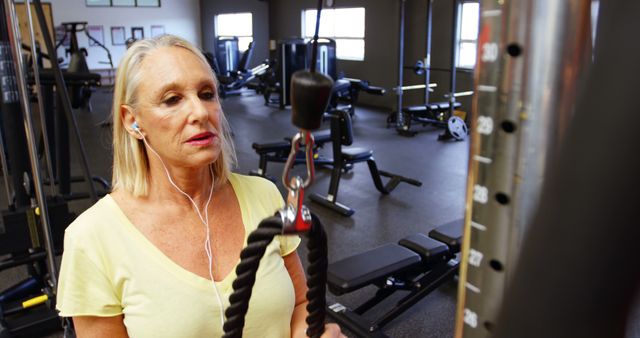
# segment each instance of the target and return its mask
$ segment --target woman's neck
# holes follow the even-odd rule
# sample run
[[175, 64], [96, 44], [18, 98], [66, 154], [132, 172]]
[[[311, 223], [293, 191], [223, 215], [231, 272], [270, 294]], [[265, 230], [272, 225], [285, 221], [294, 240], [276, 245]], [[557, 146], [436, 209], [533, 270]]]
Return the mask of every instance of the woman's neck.
[[[209, 167], [195, 168], [175, 167], [171, 168], [167, 167], [167, 170], [161, 165], [150, 163], [148, 197], [152, 200], [157, 200], [162, 202], [179, 203], [191, 207], [192, 205], [188, 198], [178, 191], [178, 188], [192, 199], [196, 204], [200, 208], [204, 207], [214, 186], [212, 173]], [[167, 171], [170, 177], [167, 176]]]

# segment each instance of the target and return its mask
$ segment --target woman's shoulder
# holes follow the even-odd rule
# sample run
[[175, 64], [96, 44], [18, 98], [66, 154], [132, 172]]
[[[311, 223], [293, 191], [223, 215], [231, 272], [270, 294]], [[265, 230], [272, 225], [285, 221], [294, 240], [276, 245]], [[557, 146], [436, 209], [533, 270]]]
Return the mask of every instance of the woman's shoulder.
[[252, 176], [235, 173], [232, 173], [229, 178], [229, 182], [230, 181], [235, 190], [241, 190], [242, 193], [249, 193], [253, 195], [263, 193], [272, 194], [277, 192], [279, 194], [278, 188], [276, 186], [273, 182], [269, 180], [259, 176]]
[[264, 178], [256, 176], [249, 176], [233, 173], [229, 179], [241, 206], [244, 209], [248, 208], [254, 211], [263, 210], [257, 214], [264, 215], [272, 215], [274, 211], [284, 206], [282, 195], [274, 183]]
[[117, 206], [110, 195], [106, 195], [90, 207], [83, 212], [69, 225], [65, 231], [65, 245], [72, 243], [86, 243], [88, 246], [94, 244], [94, 241], [98, 240], [112, 231], [114, 222], [117, 222], [118, 211]]

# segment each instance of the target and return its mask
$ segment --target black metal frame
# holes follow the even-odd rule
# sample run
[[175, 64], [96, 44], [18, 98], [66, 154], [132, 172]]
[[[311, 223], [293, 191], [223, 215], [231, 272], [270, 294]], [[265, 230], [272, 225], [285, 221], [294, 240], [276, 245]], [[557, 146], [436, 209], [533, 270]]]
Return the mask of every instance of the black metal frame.
[[[380, 330], [407, 310], [443, 284], [453, 279], [459, 269], [460, 263], [459, 256], [462, 234], [460, 229], [460, 234], [454, 234], [450, 231], [453, 224], [457, 225], [460, 221], [449, 223], [432, 230], [429, 234], [429, 238], [447, 246], [445, 250], [440, 249], [438, 253], [433, 252], [421, 243], [408, 238], [400, 241], [399, 245], [413, 251], [421, 256], [421, 261], [401, 268], [366, 284], [360, 285], [356, 288], [352, 287], [342, 288], [330, 279], [329, 288], [334, 294], [339, 295], [357, 290], [368, 285], [375, 285], [378, 289], [372, 297], [354, 309], [349, 308], [339, 303], [335, 303], [328, 306], [327, 314], [339, 324], [353, 332], [359, 337], [387, 337]], [[364, 315], [383, 301], [396, 293], [398, 291], [409, 292], [398, 300], [393, 307], [373, 320], [366, 319]], [[357, 256], [368, 255], [367, 251]], [[337, 270], [344, 268], [344, 261], [341, 261], [342, 267]], [[376, 257], [377, 253], [371, 253], [372, 257]], [[329, 269], [331, 275], [331, 265]]]
[[427, 61], [423, 68], [425, 80], [424, 105], [421, 105], [422, 110], [418, 112], [414, 112], [411, 108], [418, 108], [416, 107], [403, 107], [403, 72], [405, 71], [404, 60], [404, 42], [405, 6], [406, 0], [399, 0], [400, 7], [399, 10], [399, 38], [398, 55], [399, 59], [398, 66], [398, 79], [397, 100], [396, 104], [397, 108], [395, 112], [391, 112], [387, 120], [388, 125], [394, 122], [397, 133], [403, 136], [412, 136], [417, 135], [415, 131], [410, 130], [411, 122], [415, 121], [419, 123], [433, 125], [447, 129], [447, 120], [454, 115], [454, 110], [461, 105], [456, 100], [455, 94], [456, 82], [456, 62], [458, 55], [459, 46], [458, 27], [459, 5], [461, 0], [453, 0], [453, 17], [452, 40], [450, 66], [446, 71], [450, 73], [449, 90], [449, 102], [429, 102], [429, 94], [430, 71], [437, 70], [445, 71], [441, 68], [434, 68], [430, 67], [431, 59], [432, 23], [432, 12], [433, 0], [427, 0], [426, 17], [426, 46], [425, 53]]
[[[451, 260], [440, 264], [416, 280], [402, 281], [398, 281], [390, 279], [388, 284], [379, 287], [375, 295], [364, 303], [352, 310], [338, 303], [335, 303], [329, 306], [327, 314], [339, 324], [352, 331], [359, 336], [366, 337], [387, 337], [379, 331], [382, 328], [432, 292], [446, 282], [453, 279], [459, 268], [459, 261]], [[410, 293], [398, 301], [395, 306], [373, 321], [366, 320], [363, 315], [381, 302], [397, 292], [398, 291], [410, 291]]]
[[[11, 95], [2, 98], [1, 111], [5, 116], [3, 128], [6, 132], [11, 169], [3, 174], [12, 176], [16, 194], [13, 200], [8, 201], [9, 209], [2, 212], [5, 227], [0, 240], [3, 254], [11, 254], [8, 258], [0, 262], [0, 271], [13, 267], [27, 265], [30, 277], [11, 288], [1, 292], [0, 313], [0, 335], [36, 336], [45, 331], [61, 327], [61, 322], [55, 310], [56, 264], [46, 265], [44, 261], [61, 252], [64, 229], [76, 216], [69, 212], [65, 197], [69, 199], [69, 194], [44, 197], [37, 205], [40, 209], [42, 220], [38, 217], [36, 208], [31, 201], [34, 187], [44, 183], [59, 184], [60, 193], [70, 192], [70, 184], [75, 178], [70, 177], [69, 158], [69, 131], [75, 136], [85, 180], [89, 187], [89, 195], [96, 202], [98, 197], [93, 184], [94, 180], [106, 183], [103, 179], [92, 176], [90, 171], [69, 95], [68, 86], [85, 86], [90, 82], [99, 80], [85, 74], [63, 73], [56, 61], [56, 49], [48, 31], [42, 5], [39, 0], [33, 0], [36, 16], [44, 38], [48, 58], [52, 61], [52, 71], [39, 71], [42, 88], [35, 88], [42, 91], [42, 100], [47, 102], [44, 106], [45, 125], [48, 131], [55, 130], [55, 140], [49, 137], [49, 142], [54, 144], [49, 150], [55, 149], [57, 174], [51, 173], [48, 182], [31, 182], [29, 190], [23, 188], [24, 173], [36, 180], [46, 181], [37, 175], [31, 175], [39, 166], [38, 160], [34, 161], [35, 169], [30, 166], [27, 155], [42, 151], [35, 146], [27, 149], [24, 141], [28, 128], [22, 118], [26, 113]], [[7, 54], [9, 42], [8, 25], [0, 25], [0, 35], [6, 68], [14, 63], [13, 57]], [[44, 293], [48, 300], [44, 303], [33, 306], [24, 306], [20, 301]], [[31, 84], [27, 78], [21, 83], [34, 85], [36, 79], [31, 75]], [[32, 285], [32, 279], [42, 281], [41, 285]], [[35, 55], [32, 61], [37, 68], [38, 60]], [[5, 12], [4, 2], [0, 6], [3, 16]], [[54, 84], [56, 88], [55, 99], [53, 88]]]
[[[402, 182], [417, 186], [423, 185], [420, 181], [384, 171], [378, 169], [372, 151], [368, 149], [358, 148], [352, 148], [348, 150], [343, 150], [342, 145], [348, 146], [352, 144], [352, 135], [350, 115], [347, 111], [335, 110], [329, 113], [331, 120], [331, 127], [333, 158], [332, 171], [328, 194], [326, 197], [318, 194], [310, 194], [310, 200], [324, 206], [345, 216], [350, 216], [354, 214], [354, 210], [343, 204], [337, 202], [338, 190], [342, 173], [357, 163], [363, 162], [367, 162], [372, 179], [377, 190], [384, 194], [388, 194], [396, 188], [398, 184]], [[390, 179], [385, 186], [382, 182], [381, 176], [389, 177]]]
[[[334, 84], [334, 88], [331, 99], [328, 106], [328, 111], [339, 110], [343, 110], [348, 112], [352, 117], [354, 113], [354, 107], [361, 91], [374, 95], [382, 95], [386, 92], [383, 87], [370, 86], [368, 82], [364, 80], [354, 79], [339, 79]], [[260, 157], [258, 169], [250, 172], [251, 175], [261, 176], [269, 179], [275, 182], [275, 180], [267, 175], [267, 162], [286, 163], [291, 146], [290, 139], [284, 139], [287, 141], [282, 141], [270, 143], [254, 143], [252, 147]], [[317, 151], [330, 141], [334, 144], [342, 142], [340, 137], [333, 137], [334, 133], [328, 140], [324, 135], [319, 137], [319, 132], [314, 134], [315, 142], [314, 147], [314, 154], [318, 156], [314, 158], [314, 165], [318, 167], [328, 167], [332, 168], [334, 164], [334, 159], [322, 156]], [[305, 162], [304, 156], [300, 155], [293, 163], [293, 165], [300, 164]], [[350, 170], [353, 165], [348, 165], [343, 169]], [[341, 86], [341, 91], [335, 88]], [[348, 83], [346, 87], [340, 85]]]
[[[291, 139], [284, 139], [286, 140], [277, 142], [260, 144], [256, 143], [253, 144], [253, 148], [259, 156], [259, 165], [257, 170], [253, 170], [248, 174], [255, 176], [261, 176], [269, 179], [275, 183], [275, 178], [271, 177], [267, 174], [267, 166], [269, 162], [282, 163], [286, 163], [291, 149]], [[318, 137], [319, 133], [314, 136], [314, 166], [318, 167], [333, 166], [333, 159], [324, 157], [318, 153], [318, 150], [324, 146], [329, 141], [333, 142], [333, 139], [327, 139], [322, 136]], [[306, 159], [301, 151], [292, 163], [293, 166], [306, 163]]]

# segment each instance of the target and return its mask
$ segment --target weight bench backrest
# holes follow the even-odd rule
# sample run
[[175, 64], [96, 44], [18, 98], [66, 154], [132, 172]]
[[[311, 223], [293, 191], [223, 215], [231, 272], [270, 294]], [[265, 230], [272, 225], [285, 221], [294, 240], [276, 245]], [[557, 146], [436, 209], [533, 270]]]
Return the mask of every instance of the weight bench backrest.
[[329, 114], [331, 118], [331, 132], [334, 139], [338, 138], [341, 145], [348, 146], [353, 143], [353, 134], [351, 118], [350, 114], [348, 112], [341, 110], [332, 110]]
[[242, 55], [237, 67], [239, 72], [246, 72], [248, 68], [248, 63], [250, 62], [252, 55], [254, 47], [254, 42], [250, 42], [247, 49]]

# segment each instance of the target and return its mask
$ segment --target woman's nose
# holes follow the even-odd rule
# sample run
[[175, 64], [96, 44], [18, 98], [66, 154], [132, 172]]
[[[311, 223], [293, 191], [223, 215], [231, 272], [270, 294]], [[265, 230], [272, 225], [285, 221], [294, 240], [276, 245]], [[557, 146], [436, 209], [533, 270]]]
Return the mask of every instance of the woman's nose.
[[206, 119], [208, 115], [208, 111], [205, 102], [196, 96], [190, 100], [191, 103], [189, 108], [190, 110], [190, 117], [193, 122], [200, 122]]

